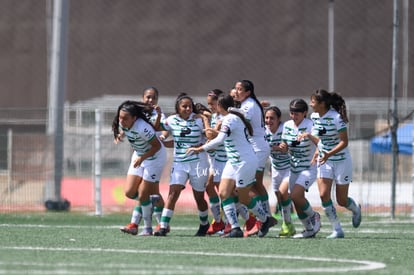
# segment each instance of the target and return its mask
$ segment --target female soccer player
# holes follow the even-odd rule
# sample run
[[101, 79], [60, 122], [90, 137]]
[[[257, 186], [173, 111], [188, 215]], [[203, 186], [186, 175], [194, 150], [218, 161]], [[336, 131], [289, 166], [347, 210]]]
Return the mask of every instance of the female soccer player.
[[152, 235], [152, 210], [153, 206], [149, 195], [159, 194], [158, 184], [166, 161], [166, 151], [163, 145], [159, 140], [154, 129], [149, 120], [149, 115], [152, 109], [147, 105], [134, 101], [125, 101], [119, 107], [112, 125], [115, 141], [117, 143], [122, 140], [123, 136], [126, 136], [132, 147], [134, 152], [131, 158], [131, 163], [127, 175], [125, 190], [125, 195], [131, 199], [138, 199], [142, 209], [142, 214], [144, 221], [144, 235]]
[[[210, 171], [208, 179], [206, 188], [206, 192], [209, 198], [210, 210], [213, 216], [213, 220], [206, 234], [213, 234], [218, 232], [224, 230], [225, 225], [221, 217], [221, 206], [219, 196], [217, 193], [223, 169], [225, 164], [227, 160], [227, 155], [224, 148], [224, 145], [220, 145], [217, 149], [207, 152], [209, 157], [210, 167]], [[219, 124], [221, 123], [222, 115], [218, 112], [217, 108], [218, 102], [218, 97], [224, 92], [218, 89], [214, 89], [208, 93], [207, 98], [207, 103], [208, 107], [212, 113], [210, 121], [210, 127], [216, 131], [219, 131]]]
[[[267, 160], [270, 154], [270, 148], [266, 140], [264, 112], [260, 102], [255, 95], [253, 83], [249, 80], [242, 80], [235, 83], [236, 95], [235, 100], [240, 102], [240, 109], [243, 113], [246, 119], [249, 121], [253, 128], [253, 135], [250, 140], [258, 160], [258, 168], [256, 172], [256, 181], [252, 189], [255, 194], [254, 199], [262, 203], [263, 208], [268, 216], [271, 216], [271, 212], [269, 204], [268, 195], [267, 191], [263, 183], [264, 172]], [[260, 227], [260, 223], [252, 224], [250, 219], [246, 223], [246, 227], [249, 236], [255, 234]]]
[[[157, 88], [153, 87], [148, 87], [143, 90], [142, 95], [141, 102], [147, 104], [153, 108], [150, 119], [151, 124], [153, 125], [155, 129], [159, 128], [160, 122], [164, 120], [165, 116], [158, 104], [159, 92]], [[122, 232], [134, 235], [138, 234], [138, 226], [142, 218], [142, 208], [138, 201], [137, 204], [134, 208], [132, 214], [130, 223], [120, 228]], [[150, 196], [154, 207], [154, 215], [157, 221], [157, 229], [159, 228], [159, 224], [162, 211], [164, 204], [163, 198], [159, 192], [159, 185], [157, 182], [158, 193]], [[168, 136], [168, 132], [157, 131], [156, 133], [160, 140], [162, 141]], [[146, 236], [150, 235], [148, 230], [144, 230], [140, 234], [140, 236]]]
[[164, 207], [161, 218], [160, 229], [154, 232], [154, 236], [167, 236], [169, 224], [173, 215], [176, 203], [188, 179], [193, 191], [193, 195], [199, 211], [200, 225], [198, 230], [195, 236], [205, 236], [209, 227], [208, 216], [208, 205], [204, 197], [209, 167], [208, 161], [206, 153], [194, 154], [187, 154], [186, 149], [192, 146], [197, 145], [204, 144], [205, 140], [203, 119], [194, 113], [195, 108], [194, 103], [191, 97], [183, 93], [177, 97], [175, 106], [176, 114], [170, 116], [163, 122], [161, 122], [162, 130], [168, 130], [174, 141], [174, 158], [171, 170], [171, 174], [168, 198]]
[[281, 112], [279, 108], [275, 106], [269, 106], [265, 112], [266, 136], [271, 148], [270, 160], [271, 162], [271, 170], [272, 186], [278, 203], [277, 207], [281, 211], [283, 220], [282, 227], [279, 233], [279, 237], [290, 237], [297, 233], [291, 220], [291, 206], [292, 208], [291, 199], [289, 193], [289, 182], [290, 160], [289, 154], [282, 149], [281, 145], [282, 141], [281, 137], [284, 123], [281, 119]]
[[352, 180], [352, 162], [348, 147], [347, 122], [346, 105], [344, 99], [338, 93], [330, 93], [322, 89], [318, 89], [312, 94], [310, 105], [314, 111], [311, 116], [314, 124], [314, 129], [311, 137], [318, 146], [318, 170], [317, 179], [320, 195], [325, 213], [332, 225], [333, 231], [327, 238], [344, 238], [344, 234], [338, 218], [331, 197], [331, 191], [334, 179], [336, 183], [336, 200], [339, 205], [353, 212], [352, 223], [355, 228], [360, 226], [361, 220], [361, 207], [352, 198], [348, 196], [349, 185]]
[[253, 129], [241, 113], [227, 109], [234, 106], [234, 99], [229, 95], [220, 95], [218, 99], [218, 104], [217, 109], [223, 117], [221, 127], [218, 136], [209, 142], [201, 146], [187, 149], [187, 153], [199, 153], [214, 149], [223, 144], [228, 158], [221, 177], [219, 188], [220, 197], [227, 220], [231, 225], [231, 230], [228, 237], [243, 237], [244, 235], [240, 227], [237, 216], [237, 211], [233, 194], [236, 188], [239, 202], [247, 206], [261, 223], [258, 236], [263, 237], [267, 234], [270, 227], [274, 226], [277, 222], [273, 217], [266, 215], [261, 203], [250, 198], [249, 193], [251, 188], [254, 183], [257, 167], [258, 165], [256, 155], [248, 140], [253, 134]]
[[310, 188], [316, 179], [316, 163], [314, 163], [313, 158], [316, 148], [315, 144], [311, 141], [308, 135], [312, 130], [313, 124], [312, 120], [306, 118], [308, 107], [307, 103], [302, 99], [293, 99], [290, 104], [290, 116], [291, 120], [285, 122], [282, 134], [282, 142], [281, 147], [285, 150], [289, 149], [290, 157], [290, 162], [289, 185], [293, 202], [298, 216], [305, 228], [303, 232], [294, 235], [293, 238], [310, 238], [315, 236], [320, 229], [320, 214], [314, 211], [305, 196], [305, 192]]

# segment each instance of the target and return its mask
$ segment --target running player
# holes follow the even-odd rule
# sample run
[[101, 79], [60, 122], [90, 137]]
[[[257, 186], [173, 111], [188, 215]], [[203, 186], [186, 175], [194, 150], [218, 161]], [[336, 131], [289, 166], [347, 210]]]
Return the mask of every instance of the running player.
[[195, 109], [194, 103], [191, 97], [183, 93], [177, 97], [175, 106], [176, 114], [169, 116], [165, 121], [161, 123], [162, 129], [170, 132], [174, 142], [174, 158], [171, 170], [171, 174], [168, 198], [162, 213], [160, 226], [159, 230], [154, 232], [154, 236], [167, 236], [170, 221], [173, 215], [176, 203], [182, 191], [185, 187], [188, 180], [193, 190], [193, 195], [196, 202], [199, 213], [200, 224], [196, 236], [205, 236], [209, 227], [208, 216], [208, 206], [207, 202], [204, 198], [204, 194], [208, 176], [209, 165], [206, 153], [188, 155], [185, 150], [191, 146], [203, 144], [206, 140], [204, 133], [204, 128], [203, 119], [194, 113]]
[[290, 237], [297, 233], [291, 220], [291, 206], [292, 208], [291, 199], [289, 193], [289, 182], [290, 160], [290, 155], [281, 148], [282, 139], [281, 138], [284, 124], [281, 120], [281, 112], [279, 108], [275, 106], [269, 106], [265, 112], [266, 136], [271, 148], [270, 160], [271, 164], [271, 171], [272, 185], [277, 201], [277, 206], [282, 215], [283, 221], [281, 229], [279, 233], [279, 237]]
[[294, 205], [298, 216], [305, 228], [303, 232], [294, 235], [293, 238], [310, 238], [315, 236], [320, 229], [320, 217], [319, 213], [314, 211], [305, 196], [305, 192], [311, 187], [316, 179], [316, 164], [313, 160], [314, 152], [317, 150], [315, 144], [308, 138], [307, 134], [311, 133], [313, 125], [312, 120], [306, 118], [308, 107], [307, 103], [302, 99], [293, 99], [290, 104], [290, 116], [291, 120], [285, 122], [282, 134], [282, 142], [281, 147], [285, 152], [289, 151], [291, 157], [290, 160], [289, 187]]
[[311, 100], [310, 105], [314, 111], [311, 116], [314, 124], [314, 129], [310, 137], [318, 146], [318, 170], [317, 179], [320, 195], [325, 213], [332, 225], [333, 231], [327, 238], [344, 238], [344, 233], [331, 198], [331, 192], [334, 180], [336, 184], [336, 198], [338, 205], [344, 207], [353, 213], [352, 220], [352, 224], [355, 228], [360, 226], [361, 220], [361, 206], [356, 203], [348, 194], [349, 186], [352, 181], [352, 162], [348, 147], [347, 122], [346, 105], [344, 99], [338, 93], [330, 93], [322, 89], [317, 89], [311, 96]]
[[[147, 104], [153, 108], [151, 115], [150, 120], [155, 129], [158, 129], [161, 121], [165, 120], [165, 116], [158, 104], [159, 92], [157, 88], [153, 87], [148, 87], [143, 90], [142, 95], [141, 102]], [[142, 208], [138, 201], [137, 204], [134, 208], [132, 214], [130, 223], [120, 228], [122, 232], [134, 235], [138, 234], [138, 226], [142, 218]], [[157, 226], [156, 230], [160, 229], [159, 228], [159, 224], [162, 211], [164, 205], [164, 201], [159, 191], [159, 185], [160, 184], [156, 183], [158, 188], [158, 193], [150, 196], [154, 207], [153, 212], [157, 222]], [[168, 131], [157, 131], [156, 134], [162, 142], [168, 135]], [[143, 230], [140, 235], [145, 236], [149, 235], [147, 230]]]
[[150, 106], [136, 101], [125, 101], [119, 107], [113, 122], [112, 127], [114, 135], [115, 143], [120, 142], [125, 135], [134, 150], [127, 176], [125, 188], [125, 195], [131, 199], [137, 199], [141, 205], [144, 222], [144, 226], [143, 235], [152, 235], [152, 210], [153, 206], [149, 195], [159, 194], [158, 184], [166, 161], [166, 150], [156, 135], [155, 130], [149, 120]]

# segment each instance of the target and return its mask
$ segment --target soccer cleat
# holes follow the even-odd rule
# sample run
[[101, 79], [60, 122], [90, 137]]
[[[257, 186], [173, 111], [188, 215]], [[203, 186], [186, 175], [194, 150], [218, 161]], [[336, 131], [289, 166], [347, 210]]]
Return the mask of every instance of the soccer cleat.
[[239, 228], [241, 227], [237, 227], [232, 229], [231, 230], [228, 234], [223, 235], [224, 238], [243, 238], [244, 236], [243, 231]]
[[153, 234], [152, 228], [150, 227], [148, 228], [144, 228], [143, 231], [138, 235], [141, 236], [152, 236]]
[[305, 230], [300, 233], [294, 235], [293, 238], [296, 239], [307, 238], [311, 238], [315, 237], [316, 233], [315, 234], [314, 230]]
[[315, 237], [315, 235], [319, 232], [321, 225], [320, 219], [320, 215], [318, 212], [314, 212], [313, 216], [310, 219], [311, 224], [312, 222], [313, 228], [314, 229], [309, 230], [305, 230], [298, 234], [296, 234], [292, 237], [295, 238], [310, 238]]
[[313, 226], [313, 230], [315, 235], [317, 234], [315, 233], [318, 233], [321, 227], [320, 215], [319, 213], [315, 211], [313, 216], [311, 218], [311, 222]]
[[358, 205], [358, 211], [355, 213], [353, 213], [352, 220], [352, 224], [354, 228], [355, 228], [359, 227], [362, 219], [361, 205]]
[[196, 232], [195, 236], [202, 237], [202, 236], [206, 236], [208, 230], [210, 226], [210, 224], [208, 223], [204, 225], [201, 225], [200, 223], [198, 231]]
[[230, 223], [226, 223], [224, 230], [223, 231], [224, 236], [225, 235], [229, 233], [230, 233], [231, 229], [231, 224]]
[[[155, 229], [155, 231], [159, 231], [161, 229], [161, 225], [159, 224], [158, 223]], [[168, 234], [170, 231], [170, 226], [168, 225], [166, 229]]]
[[223, 221], [221, 219], [220, 222], [216, 222], [214, 219], [210, 226], [208, 230], [207, 229], [207, 234], [211, 235], [216, 233], [225, 229], [225, 225]]
[[279, 237], [283, 238], [284, 237], [291, 237], [295, 235], [296, 233], [296, 231], [294, 225], [291, 223], [287, 223], [283, 222], [282, 225], [281, 229], [279, 233]]
[[137, 235], [138, 231], [138, 225], [133, 223], [130, 223], [125, 226], [120, 228], [121, 231], [125, 233], [133, 235]]
[[256, 221], [257, 221], [255, 217], [255, 216], [250, 213], [249, 216], [248, 221], [247, 219], [244, 225], [244, 230], [247, 232], [251, 231], [255, 226], [256, 225]]
[[330, 239], [344, 238], [344, 233], [341, 229], [340, 231], [332, 231], [334, 232], [330, 234], [330, 235], [325, 238]]
[[156, 236], [166, 236], [168, 232], [167, 233], [167, 228], [161, 228], [157, 231], [155, 231], [153, 235]]
[[262, 225], [262, 223], [258, 220], [257, 219], [253, 227], [250, 231], [245, 231], [244, 236], [245, 234], [245, 238], [246, 237], [258, 234], [259, 231]]
[[244, 226], [244, 237], [252, 236], [257, 234], [262, 225], [260, 221], [256, 219], [256, 218], [254, 215], [250, 214], [249, 217]]
[[272, 216], [268, 216], [270, 217], [267, 217], [266, 221], [261, 225], [260, 229], [257, 234], [258, 234], [258, 237], [264, 237], [268, 232], [270, 228], [277, 224], [277, 220]]
[[272, 214], [273, 217], [278, 220], [278, 219], [282, 219], [281, 211], [278, 210]]

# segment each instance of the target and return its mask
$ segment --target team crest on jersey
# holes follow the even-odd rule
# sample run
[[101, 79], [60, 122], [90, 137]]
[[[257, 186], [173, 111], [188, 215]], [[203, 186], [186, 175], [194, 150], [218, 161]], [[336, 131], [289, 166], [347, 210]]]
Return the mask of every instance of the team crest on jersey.
[[288, 135], [292, 136], [295, 135], [294, 129], [290, 128], [291, 127], [286, 127], [286, 131], [287, 135]]
[[306, 127], [304, 128], [299, 128], [298, 130], [298, 134], [302, 134], [307, 132], [307, 128]]
[[329, 125], [331, 125], [333, 120], [333, 118], [326, 118], [324, 119], [326, 124]]
[[137, 140], [139, 138], [139, 134], [137, 132], [133, 131], [130, 132], [130, 133], [132, 137], [131, 136], [132, 140]]

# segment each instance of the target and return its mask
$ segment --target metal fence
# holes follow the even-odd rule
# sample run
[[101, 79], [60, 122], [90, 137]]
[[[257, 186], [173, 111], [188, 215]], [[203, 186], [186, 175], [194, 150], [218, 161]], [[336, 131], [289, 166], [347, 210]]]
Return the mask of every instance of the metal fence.
[[[95, 109], [101, 109], [103, 116], [101, 164], [103, 178], [113, 194], [110, 205], [128, 210], [119, 192], [129, 162], [131, 151], [128, 144], [113, 145], [110, 124], [117, 106], [125, 99], [139, 99], [141, 90], [148, 86], [156, 86], [161, 91], [160, 104], [166, 113], [172, 113], [175, 96], [181, 91], [187, 92], [199, 102], [205, 103], [205, 96], [210, 89], [217, 88], [227, 91], [236, 79], [251, 79], [255, 84], [257, 95], [280, 107], [286, 120], [289, 100], [300, 96], [307, 100], [312, 90], [323, 87], [339, 91], [347, 102], [350, 121], [349, 127], [350, 147], [353, 158], [354, 180], [351, 190], [367, 212], [388, 212], [390, 207], [391, 154], [371, 154], [371, 138], [377, 135], [386, 135], [391, 115], [391, 64], [393, 28], [393, 1], [347, 1], [317, 0], [313, 1], [227, 0], [196, 1], [188, 0], [166, 1], [114, 1], [69, 1], [68, 50], [63, 139], [64, 143], [62, 195], [73, 202], [72, 206], [93, 207], [93, 183], [95, 164]], [[9, 41], [0, 44], [3, 69], [0, 111], [0, 209], [7, 211], [36, 208], [43, 209], [54, 170], [53, 155], [53, 136], [48, 135], [48, 90], [52, 33], [52, 14], [54, 1], [0, 0], [0, 26], [5, 31], [0, 33], [1, 41]], [[414, 96], [411, 86], [413, 67], [412, 50], [408, 46], [414, 30], [411, 16], [414, 7], [406, 0], [400, 2], [401, 11], [399, 79], [398, 114], [401, 123], [412, 123]], [[413, 202], [413, 156], [401, 154], [398, 159], [397, 188], [398, 212], [409, 216]], [[317, 194], [312, 193], [314, 205], [320, 205]], [[162, 180], [168, 183], [168, 166]]]
[[[117, 180], [118, 184], [105, 187], [114, 190], [121, 187], [131, 156], [131, 148], [127, 142], [117, 145], [113, 144], [113, 137], [111, 131], [111, 124], [117, 107], [124, 99], [135, 99], [133, 94], [123, 96], [106, 96], [65, 107], [64, 126], [64, 152], [62, 190], [63, 197], [73, 202], [73, 207], [93, 209], [94, 205], [93, 185], [95, 168], [96, 126], [95, 106], [99, 106], [102, 114], [102, 131], [99, 138], [101, 146], [100, 155], [101, 175], [102, 179]], [[9, 130], [6, 135], [0, 135], [1, 144], [0, 151], [1, 159], [0, 163], [2, 172], [0, 177], [1, 209], [8, 211], [17, 211], [23, 209], [42, 209], [46, 200], [47, 186], [48, 182], [53, 181], [52, 145], [47, 134], [31, 133]], [[374, 114], [369, 108], [360, 108], [360, 105], [373, 106], [371, 101], [349, 100], [348, 104], [351, 121], [349, 130], [350, 134], [350, 147], [353, 158], [353, 168], [354, 178], [350, 189], [352, 195], [362, 203], [367, 213], [388, 212], [391, 204], [391, 154], [375, 154], [370, 151], [370, 144], [376, 132], [378, 136], [386, 136], [386, 131], [380, 131], [387, 125], [383, 118], [387, 114], [381, 113], [371, 121], [367, 121], [365, 113]], [[411, 155], [400, 154], [398, 158], [397, 189], [397, 214], [410, 215], [412, 203], [412, 174], [413, 160]], [[267, 98], [274, 104], [278, 103], [285, 117], [288, 112], [288, 98]], [[163, 97], [159, 100], [167, 114], [173, 112], [174, 99], [169, 97]], [[126, 210], [130, 206], [124, 202], [120, 203], [114, 201], [104, 203], [105, 208]], [[166, 167], [161, 181], [163, 185], [168, 186], [170, 164], [172, 151], [169, 151], [169, 163]], [[313, 204], [319, 206], [319, 197], [315, 185], [309, 195]], [[90, 193], [88, 202], [76, 202], [78, 197], [85, 193]], [[266, 173], [265, 180], [272, 198], [270, 186], [270, 175]], [[354, 133], [373, 132], [374, 135], [368, 135], [363, 138]], [[195, 97], [196, 102], [205, 103], [205, 97]], [[375, 106], [388, 103], [377, 101]], [[364, 123], [368, 125], [365, 130], [360, 128]], [[45, 118], [47, 110], [43, 110]], [[380, 125], [375, 128], [376, 122]]]

